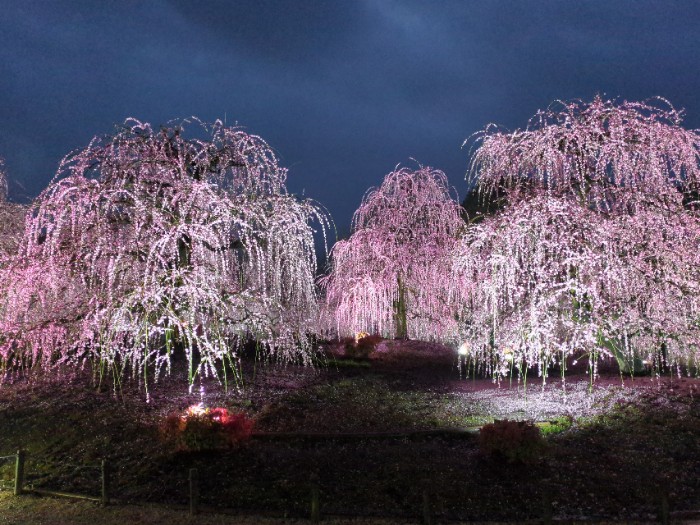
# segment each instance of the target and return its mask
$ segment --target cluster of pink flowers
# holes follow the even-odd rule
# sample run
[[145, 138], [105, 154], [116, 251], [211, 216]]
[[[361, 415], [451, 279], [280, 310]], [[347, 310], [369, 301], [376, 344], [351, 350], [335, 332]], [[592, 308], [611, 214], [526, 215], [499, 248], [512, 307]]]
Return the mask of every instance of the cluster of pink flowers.
[[617, 359], [622, 369], [633, 371], [645, 362], [653, 366], [696, 367], [700, 357], [700, 217], [696, 203], [700, 190], [700, 134], [680, 127], [682, 114], [660, 99], [653, 103], [617, 103], [596, 97], [591, 103], [573, 102], [536, 113], [526, 129], [507, 133], [491, 125], [478, 135], [469, 173], [483, 200], [505, 196], [505, 207], [483, 220], [465, 224], [442, 174], [429, 168], [398, 170], [388, 175], [380, 188], [369, 193], [355, 215], [352, 236], [333, 247], [331, 273], [323, 279], [328, 317], [340, 336], [359, 331], [457, 344], [462, 354], [494, 377], [535, 368], [543, 378], [555, 364], [564, 373], [568, 359], [587, 356], [594, 376], [599, 358]]

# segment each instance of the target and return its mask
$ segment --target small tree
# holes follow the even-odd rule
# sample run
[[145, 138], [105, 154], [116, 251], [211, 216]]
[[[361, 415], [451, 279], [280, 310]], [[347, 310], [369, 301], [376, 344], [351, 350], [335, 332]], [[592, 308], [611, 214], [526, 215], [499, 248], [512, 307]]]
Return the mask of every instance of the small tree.
[[339, 335], [346, 336], [359, 332], [378, 333], [386, 337], [413, 338], [428, 340], [445, 340], [455, 333], [453, 282], [450, 278], [450, 258], [455, 243], [464, 224], [460, 216], [460, 206], [453, 197], [444, 172], [427, 167], [421, 167], [414, 171], [405, 168], [397, 169], [386, 176], [381, 186], [368, 192], [353, 217], [353, 232], [348, 240], [337, 242], [332, 250], [330, 273], [320, 281], [326, 293], [326, 304]]
[[314, 283], [316, 263], [311, 219], [319, 219], [325, 229], [326, 217], [311, 201], [300, 201], [285, 192], [286, 170], [280, 167], [273, 152], [262, 139], [221, 123], [201, 126], [206, 139], [184, 139], [181, 125], [154, 131], [150, 125], [130, 119], [114, 137], [94, 139], [87, 148], [65, 157], [53, 182], [35, 201], [19, 259], [5, 281], [7, 292], [5, 359], [18, 356], [33, 363], [80, 362], [89, 358], [120, 375], [127, 369], [146, 378], [150, 367], [157, 375], [165, 368], [169, 371], [173, 352], [180, 350], [188, 356], [190, 384], [200, 374], [217, 376], [229, 366], [237, 372], [237, 349], [251, 338], [280, 358], [310, 360], [307, 334], [315, 332], [318, 311]]
[[8, 202], [8, 183], [6, 173], [4, 169], [4, 160], [0, 157], [0, 264], [5, 267], [8, 258], [12, 257], [16, 254], [24, 228], [24, 220], [27, 209], [26, 206], [14, 203]]
[[700, 183], [700, 138], [697, 133], [680, 128], [681, 112], [640, 103], [615, 103], [597, 98], [590, 104], [566, 103], [560, 111], [550, 110], [537, 113], [526, 130], [504, 133], [489, 126], [480, 137], [482, 144], [472, 159], [471, 174], [478, 180], [481, 193], [506, 192], [508, 205], [497, 216], [484, 220], [466, 236], [459, 251], [458, 266], [475, 286], [463, 327], [473, 352], [490, 371], [498, 373], [538, 366], [544, 376], [550, 363], [562, 362], [574, 352], [588, 352], [593, 374], [598, 355], [615, 356], [623, 369], [632, 369], [635, 361], [694, 364], [698, 354], [698, 249], [700, 245], [700, 217], [689, 204]]

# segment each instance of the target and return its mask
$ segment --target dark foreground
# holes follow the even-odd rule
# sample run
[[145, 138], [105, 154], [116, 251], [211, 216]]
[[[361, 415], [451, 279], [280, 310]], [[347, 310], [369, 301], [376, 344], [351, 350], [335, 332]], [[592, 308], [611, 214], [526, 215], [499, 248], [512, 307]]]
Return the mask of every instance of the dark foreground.
[[[99, 495], [98, 471], [79, 467], [107, 458], [113, 470], [112, 495], [118, 504], [132, 503], [173, 507], [184, 520], [188, 494], [188, 472], [191, 467], [199, 471], [201, 500], [205, 513], [220, 510], [228, 515], [210, 516], [200, 523], [250, 523], [252, 513], [264, 523], [308, 516], [312, 480], [317, 478], [323, 516], [390, 517], [399, 522], [420, 521], [426, 496], [433, 521], [538, 521], [549, 516], [558, 521], [656, 521], [666, 504], [672, 520], [700, 520], [700, 380], [676, 377], [621, 379], [614, 371], [600, 379], [590, 394], [584, 370], [568, 375], [566, 391], [556, 379], [542, 389], [540, 382], [530, 381], [526, 395], [518, 382], [495, 385], [488, 379], [461, 379], [450, 349], [413, 342], [386, 342], [365, 362], [331, 358], [328, 367], [316, 370], [287, 366], [259, 367], [244, 389], [225, 392], [214, 383], [205, 382], [204, 404], [246, 412], [255, 418], [258, 435], [233, 451], [176, 452], [160, 440], [158, 428], [165, 415], [201, 401], [199, 388], [190, 396], [180, 375], [152, 385], [149, 404], [138, 384], [126, 384], [117, 396], [109, 389], [96, 390], [88, 375], [37, 378], [0, 386], [0, 456], [22, 448], [28, 451], [27, 475], [30, 486]], [[448, 433], [443, 429], [473, 429], [496, 418], [528, 419], [541, 422], [548, 443], [540, 458], [527, 465], [480, 453], [475, 433]], [[45, 498], [22, 496], [21, 502], [4, 493], [0, 501], [0, 523], [13, 523], [18, 511], [28, 524], [34, 509], [54, 505], [73, 510], [92, 503], [48, 503]], [[5, 462], [0, 471], [7, 485], [13, 477], [12, 465]], [[156, 523], [157, 517], [123, 518], [130, 522]], [[62, 523], [88, 523], [80, 518], [77, 514]], [[179, 523], [172, 515], [161, 522]]]

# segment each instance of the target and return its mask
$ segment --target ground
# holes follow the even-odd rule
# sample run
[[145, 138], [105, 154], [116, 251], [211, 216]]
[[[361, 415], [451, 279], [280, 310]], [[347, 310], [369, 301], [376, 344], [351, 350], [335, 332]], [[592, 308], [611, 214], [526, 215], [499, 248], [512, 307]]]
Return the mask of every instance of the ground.
[[[5, 381], [0, 387], [0, 456], [22, 448], [28, 451], [27, 475], [29, 486], [99, 495], [99, 461], [106, 457], [113, 471], [112, 494], [116, 504], [105, 511], [94, 504], [0, 493], [0, 523], [46, 523], [41, 516], [65, 516], [63, 523], [114, 522], [175, 523], [186, 514], [189, 468], [198, 468], [205, 523], [245, 523], [271, 523], [308, 517], [312, 475], [319, 479], [321, 512], [326, 518], [359, 517], [368, 522], [419, 522], [426, 495], [434, 521], [537, 521], [549, 513], [557, 521], [656, 520], [665, 501], [674, 520], [700, 520], [700, 380], [669, 373], [661, 377], [621, 378], [612, 366], [603, 372], [591, 392], [585, 366], [571, 369], [563, 386], [558, 376], [550, 377], [544, 387], [533, 370], [526, 391], [516, 379], [463, 378], [454, 349], [419, 342], [383, 341], [367, 359], [347, 359], [341, 346], [326, 347], [324, 364], [312, 368], [255, 363], [253, 358], [245, 360], [244, 387], [226, 389], [209, 379], [190, 394], [176, 364], [172, 375], [149, 386], [148, 402], [140, 381], [125, 381], [119, 389], [95, 386], [90, 370]], [[159, 429], [165, 417], [203, 400], [205, 404], [245, 412], [256, 421], [254, 438], [232, 450], [190, 452], [178, 451], [160, 438]], [[494, 418], [537, 421], [546, 435], [546, 448], [530, 464], [510, 463], [503, 457], [485, 455], [479, 448], [477, 429]], [[6, 488], [13, 477], [11, 460], [0, 466]]]

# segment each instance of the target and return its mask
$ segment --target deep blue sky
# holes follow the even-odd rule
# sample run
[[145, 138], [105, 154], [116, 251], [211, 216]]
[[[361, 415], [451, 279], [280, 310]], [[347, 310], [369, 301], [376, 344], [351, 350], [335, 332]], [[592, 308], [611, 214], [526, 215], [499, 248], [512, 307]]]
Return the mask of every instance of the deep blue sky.
[[637, 101], [659, 95], [686, 109], [686, 127], [700, 128], [700, 1], [493, 1], [300, 0], [293, 2], [262, 0], [178, 0], [64, 1], [2, 0], [0, 11], [0, 156], [5, 158], [14, 200], [33, 198], [49, 183], [61, 158], [71, 150], [85, 146], [93, 135], [113, 132], [114, 125], [131, 116], [155, 124], [195, 115], [205, 120], [224, 119], [266, 139], [289, 169], [289, 190], [320, 200], [331, 212], [342, 234], [347, 230], [352, 214], [368, 187], [376, 185], [398, 164], [413, 165], [410, 158], [445, 171], [462, 198], [465, 194], [468, 151], [460, 147], [465, 139], [492, 121], [510, 128], [523, 127], [534, 112], [556, 99], [591, 98], [597, 93]]

